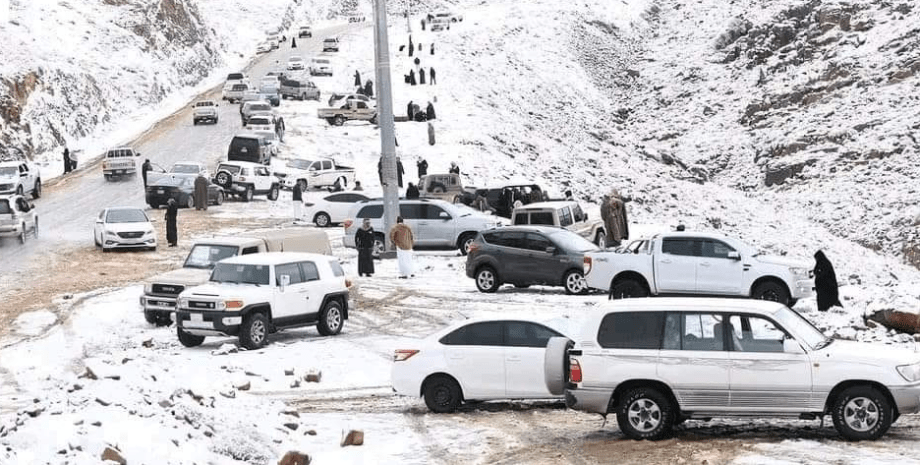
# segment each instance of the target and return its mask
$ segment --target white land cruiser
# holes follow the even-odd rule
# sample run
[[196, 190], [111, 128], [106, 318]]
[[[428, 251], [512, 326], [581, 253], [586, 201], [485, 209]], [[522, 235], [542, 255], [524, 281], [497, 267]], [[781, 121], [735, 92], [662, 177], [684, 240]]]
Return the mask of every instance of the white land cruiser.
[[875, 344], [830, 339], [795, 311], [779, 303], [731, 299], [666, 298], [607, 301], [585, 315], [581, 329], [574, 333], [575, 342], [564, 338], [551, 338], [545, 351], [544, 374], [548, 390], [555, 395], [564, 394], [567, 407], [605, 416], [615, 412], [619, 428], [628, 438], [655, 440], [669, 436], [673, 426], [686, 420], [719, 417], [788, 417], [818, 420], [829, 414], [838, 433], [848, 440], [874, 440], [883, 435], [900, 415], [920, 412], [920, 352]]
[[32, 198], [37, 200], [41, 195], [41, 179], [38, 169], [28, 162], [24, 161], [4, 161], [0, 163], [0, 195], [6, 195], [13, 194], [20, 195], [31, 194]]
[[170, 271], [153, 277], [145, 284], [144, 293], [139, 299], [147, 322], [158, 326], [167, 325], [172, 322], [171, 314], [176, 311], [176, 301], [179, 294], [188, 288], [206, 283], [216, 263], [221, 260], [235, 256], [278, 251], [318, 253], [328, 255], [332, 254], [328, 237], [324, 231], [297, 228], [270, 231], [262, 233], [248, 233], [246, 237], [222, 237], [198, 240], [191, 249], [182, 268]]
[[103, 161], [102, 166], [103, 173], [106, 180], [111, 180], [114, 178], [126, 175], [136, 175], [137, 171], [137, 167], [136, 158], [140, 156], [140, 152], [136, 152], [132, 149], [127, 147], [121, 147], [108, 150]]
[[203, 100], [195, 103], [193, 107], [193, 125], [196, 125], [200, 122], [210, 122], [214, 124], [217, 124], [219, 120], [218, 109], [217, 111], [218, 105], [216, 102], [209, 100]]
[[316, 254], [280, 252], [236, 256], [219, 262], [212, 272], [209, 283], [186, 290], [179, 295], [177, 314], [177, 332], [179, 340], [186, 348], [202, 344], [206, 336], [238, 336], [240, 345], [248, 349], [256, 349], [264, 346], [268, 334], [283, 329], [315, 325], [319, 333], [324, 336], [339, 334], [348, 315], [349, 285], [337, 258]]
[[22, 196], [16, 195], [10, 196], [0, 196], [0, 238], [5, 237], [18, 237], [23, 245], [26, 241], [27, 235], [31, 232], [36, 239], [38, 236], [38, 216], [34, 206]]
[[230, 162], [222, 162], [218, 165], [214, 179], [214, 183], [222, 187], [226, 193], [237, 196], [247, 202], [251, 201], [254, 195], [266, 195], [269, 200], [277, 200], [280, 190], [280, 181], [276, 176], [272, 175], [267, 166], [251, 162], [234, 161]]
[[779, 302], [792, 307], [800, 299], [813, 295], [814, 283], [809, 262], [782, 257], [762, 255], [757, 249], [737, 240], [720, 234], [685, 231], [661, 234], [631, 243], [622, 249], [586, 253], [584, 257], [585, 279], [590, 288], [608, 291], [612, 298], [645, 297], [651, 295], [709, 295], [747, 297]]
[[606, 234], [603, 222], [599, 220], [589, 220], [588, 214], [583, 211], [577, 201], [547, 201], [523, 205], [515, 208], [512, 214], [512, 221], [514, 225], [546, 225], [564, 228], [577, 234], [594, 243], [603, 250], [606, 246]]

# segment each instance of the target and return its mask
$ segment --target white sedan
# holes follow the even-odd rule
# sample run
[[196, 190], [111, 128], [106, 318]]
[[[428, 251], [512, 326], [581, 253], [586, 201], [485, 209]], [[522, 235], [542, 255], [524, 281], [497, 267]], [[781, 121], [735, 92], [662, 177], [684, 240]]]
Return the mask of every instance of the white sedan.
[[289, 58], [287, 66], [287, 70], [305, 70], [305, 61], [302, 57], [298, 56], [293, 56]]
[[562, 333], [544, 323], [511, 319], [479, 319], [455, 324], [420, 341], [411, 348], [396, 350], [391, 374], [393, 387], [397, 394], [415, 397], [424, 397], [426, 404], [431, 411], [438, 413], [453, 412], [463, 401], [509, 399], [559, 399], [548, 391], [544, 378], [544, 364], [545, 348], [549, 339]]
[[117, 248], [145, 248], [151, 250], [155, 250], [157, 246], [157, 235], [152, 223], [143, 209], [132, 207], [117, 207], [102, 210], [96, 220], [94, 230], [94, 239], [95, 245], [105, 251]]
[[369, 199], [370, 198], [358, 192], [338, 192], [314, 199], [312, 198], [304, 200], [304, 217], [310, 219], [319, 227], [326, 227], [344, 222], [349, 217], [348, 213], [355, 203]]
[[253, 131], [274, 131], [274, 124], [269, 116], [256, 115], [249, 118], [246, 123], [246, 129]]

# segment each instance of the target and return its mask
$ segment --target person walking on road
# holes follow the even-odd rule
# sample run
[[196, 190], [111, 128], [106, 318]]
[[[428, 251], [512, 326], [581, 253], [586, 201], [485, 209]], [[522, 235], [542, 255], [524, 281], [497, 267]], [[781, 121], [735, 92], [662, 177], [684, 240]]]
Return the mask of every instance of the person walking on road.
[[208, 180], [203, 173], [199, 172], [199, 173], [194, 182], [194, 202], [196, 210], [207, 210], [208, 206], [208, 187], [209, 183]]
[[302, 195], [302, 191], [301, 182], [294, 183], [292, 198], [292, 202], [294, 222], [296, 223], [301, 221], [303, 214], [302, 210], [303, 204]]
[[170, 198], [167, 203], [167, 209], [165, 215], [167, 242], [170, 248], [177, 246], [177, 223], [178, 205], [175, 199]]
[[396, 247], [399, 272], [399, 277], [404, 279], [414, 275], [413, 264], [413, 257], [414, 237], [411, 228], [403, 222], [403, 217], [397, 216], [397, 223], [390, 231], [389, 237], [391, 241]]
[[359, 276], [372, 276], [374, 272], [373, 253], [376, 240], [374, 231], [369, 218], [363, 218], [362, 225], [356, 232], [355, 237], [355, 245], [358, 252], [358, 270]]
[[429, 70], [429, 85], [435, 85], [436, 83], [436, 75], [435, 70], [432, 66]]
[[[63, 153], [64, 170], [64, 174], [70, 173], [72, 170], [72, 161], [71, 161], [69, 149], [65, 146]], [[145, 184], [146, 187], [146, 181]]]
[[418, 178], [421, 179], [421, 177], [427, 175], [428, 163], [423, 157], [419, 157], [417, 163]]
[[142, 177], [145, 189], [147, 187], [148, 183], [148, 172], [152, 170], [152, 165], [149, 159], [145, 159], [145, 161], [142, 166]]

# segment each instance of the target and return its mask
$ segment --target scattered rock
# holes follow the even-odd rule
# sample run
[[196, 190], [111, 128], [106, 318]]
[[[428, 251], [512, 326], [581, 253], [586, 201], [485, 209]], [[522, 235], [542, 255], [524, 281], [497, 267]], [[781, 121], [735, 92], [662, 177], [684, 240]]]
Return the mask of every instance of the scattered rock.
[[74, 422], [75, 423], [73, 424], [78, 426], [83, 424], [84, 422], [84, 420], [80, 419], [82, 420], [78, 420]]
[[106, 401], [97, 397], [95, 400], [98, 403], [103, 406], [107, 406], [111, 405], [111, 402]]
[[309, 465], [312, 459], [309, 455], [302, 453], [298, 451], [288, 451], [282, 458], [278, 463], [278, 465]]
[[92, 426], [100, 427], [102, 424], [102, 422], [100, 421], [96, 421], [91, 423]]
[[218, 349], [211, 351], [211, 355], [222, 355], [238, 353], [239, 349], [237, 345], [226, 343], [221, 345]]
[[294, 379], [290, 385], [290, 388], [296, 388], [300, 387], [301, 383], [299, 379]]
[[122, 359], [121, 364], [125, 364], [129, 361], [131, 361], [134, 359], [126, 357]]
[[39, 416], [45, 409], [42, 407], [37, 407], [37, 406], [32, 408], [24, 410], [24, 414], [25, 412], [29, 417], [34, 418]]
[[294, 369], [292, 368], [288, 369], [286, 369], [285, 368], [284, 373], [286, 376], [293, 376], [294, 374]]
[[80, 374], [79, 378], [87, 378], [93, 380], [97, 380], [98, 378], [91, 368], [87, 367], [86, 366], [85, 371], [81, 376]]
[[242, 391], [247, 391], [250, 389], [251, 385], [250, 381], [248, 380], [247, 380], [243, 383], [238, 383], [234, 385], [235, 388]]
[[170, 400], [164, 399], [160, 401], [159, 400], [158, 405], [163, 408], [170, 408], [174, 405]]
[[236, 395], [235, 391], [231, 390], [232, 391], [223, 392], [225, 391], [220, 391], [220, 395], [224, 397], [232, 399], [236, 397]]
[[142, 347], [148, 348], [152, 348], [154, 344], [153, 343], [153, 339], [151, 338], [143, 341], [142, 342]]
[[60, 455], [66, 455], [68, 451], [65, 449], [60, 449], [57, 453]]
[[286, 411], [282, 411], [281, 414], [286, 415], [292, 416], [298, 418], [300, 417], [299, 413], [297, 411], [289, 410], [284, 410]]
[[362, 430], [350, 430], [346, 436], [342, 439], [341, 443], [341, 447], [352, 445], [359, 446], [363, 444], [364, 438], [364, 434]]
[[304, 380], [307, 382], [315, 382], [317, 383], [321, 381], [322, 374], [321, 371], [315, 370], [311, 370], [304, 376]]
[[297, 423], [290, 422], [288, 423], [284, 423], [284, 426], [293, 431], [295, 431], [297, 430], [299, 426]]
[[81, 445], [75, 445], [68, 443], [68, 446], [69, 450], [74, 451], [72, 450], [81, 451], [83, 450]]
[[106, 447], [102, 454], [101, 453], [101, 458], [103, 461], [108, 460], [116, 462], [122, 465], [126, 465], [127, 463], [126, 459], [121, 455], [120, 451], [117, 450], [111, 447]]
[[305, 433], [305, 435], [316, 436], [317, 434], [317, 432], [315, 430], [311, 429], [312, 430], [307, 430]]

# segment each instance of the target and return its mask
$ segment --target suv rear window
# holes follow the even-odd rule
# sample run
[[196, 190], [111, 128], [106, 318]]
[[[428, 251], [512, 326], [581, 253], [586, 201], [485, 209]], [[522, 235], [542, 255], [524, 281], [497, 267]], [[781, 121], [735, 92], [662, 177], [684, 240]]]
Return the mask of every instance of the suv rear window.
[[227, 75], [227, 80], [236, 80], [243, 79], [243, 74], [241, 73], [231, 73]]
[[660, 349], [665, 316], [665, 312], [616, 312], [605, 315], [598, 330], [597, 339], [599, 345], [604, 348], [635, 349], [650, 349], [655, 350]]
[[377, 219], [382, 217], [383, 213], [383, 205], [370, 205], [362, 208], [357, 215], [356, 215], [358, 219], [371, 218]]

